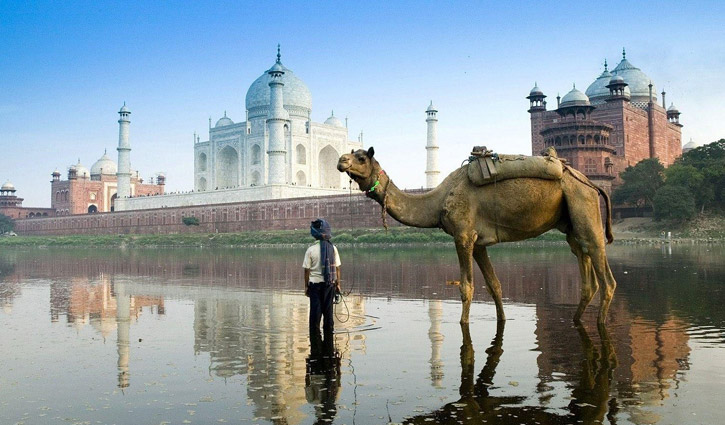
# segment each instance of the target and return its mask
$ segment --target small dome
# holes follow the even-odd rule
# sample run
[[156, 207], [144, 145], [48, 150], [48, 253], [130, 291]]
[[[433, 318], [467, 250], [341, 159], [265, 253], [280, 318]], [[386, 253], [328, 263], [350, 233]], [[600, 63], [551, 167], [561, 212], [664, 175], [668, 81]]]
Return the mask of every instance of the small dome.
[[231, 125], [235, 123], [229, 118], [227, 116], [225, 110], [224, 116], [218, 120], [215, 126], [215, 128], [217, 127], [221, 127]]
[[432, 101], [431, 101], [426, 111], [427, 112], [438, 112], [436, 108], [433, 105]]
[[121, 112], [130, 113], [130, 111], [126, 105], [124, 101], [124, 105], [121, 108], [119, 112]]
[[81, 164], [80, 159], [77, 164], [74, 166], [76, 171], [76, 176], [79, 178], [86, 178], [86, 179], [90, 178], [90, 173], [88, 169], [84, 166]]
[[14, 192], [16, 190], [14, 185], [9, 181], [5, 182], [7, 183], [4, 183], [0, 189], [0, 190], [5, 191], [12, 191]]
[[683, 149], [693, 149], [697, 147], [697, 144], [691, 139], [688, 143], [683, 146]]
[[542, 96], [544, 95], [540, 88], [539, 88], [537, 83], [535, 83], [535, 85], [531, 90], [529, 95], [532, 96]]
[[109, 157], [105, 151], [104, 153], [92, 166], [90, 172], [91, 176], [104, 175], [115, 175], [117, 172], [117, 166], [115, 162]]
[[613, 76], [609, 81], [608, 85], [609, 84], [626, 84], [623, 77], [619, 76]]
[[586, 94], [580, 91], [575, 87], [561, 99], [560, 107], [579, 106], [590, 106], [590, 101]]
[[341, 120], [334, 116], [334, 111], [332, 111], [331, 115], [325, 122], [326, 125], [330, 125], [336, 127], [343, 128], [345, 127]]
[[672, 103], [671, 102], [671, 106], [667, 109], [667, 112], [675, 112], [679, 113], [679, 111], [677, 107]]

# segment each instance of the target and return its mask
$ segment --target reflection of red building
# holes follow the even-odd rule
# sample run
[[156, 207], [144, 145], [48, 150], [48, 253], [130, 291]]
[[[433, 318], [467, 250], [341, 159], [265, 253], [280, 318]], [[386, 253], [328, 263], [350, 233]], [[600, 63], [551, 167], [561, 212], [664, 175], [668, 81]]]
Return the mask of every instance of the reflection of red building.
[[[117, 189], [117, 167], [115, 162], [104, 153], [93, 165], [90, 171], [79, 162], [68, 169], [67, 180], [60, 180], [61, 174], [57, 170], [52, 173], [51, 190], [51, 207], [58, 215], [81, 214], [99, 212], [109, 212], [114, 210], [114, 205]], [[164, 193], [165, 177], [159, 174], [157, 184], [144, 184], [137, 171], [131, 174], [131, 195], [136, 196], [150, 196]]]

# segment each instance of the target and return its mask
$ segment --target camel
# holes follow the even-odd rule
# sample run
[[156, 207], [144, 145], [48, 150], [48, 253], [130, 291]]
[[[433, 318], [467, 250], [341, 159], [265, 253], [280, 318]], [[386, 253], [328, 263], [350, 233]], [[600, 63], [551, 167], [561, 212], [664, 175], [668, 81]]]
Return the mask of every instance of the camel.
[[[498, 320], [505, 320], [500, 282], [495, 273], [487, 252], [487, 247], [496, 243], [526, 240], [555, 228], [564, 233], [571, 250], [577, 257], [582, 283], [580, 301], [573, 319], [577, 324], [597, 291], [601, 289], [601, 301], [597, 322], [603, 325], [617, 285], [607, 261], [603, 228], [606, 232], [607, 243], [612, 243], [611, 224], [611, 208], [608, 195], [588, 180], [583, 174], [565, 164], [562, 180], [548, 180], [533, 178], [514, 178], [482, 186], [471, 184], [464, 166], [450, 173], [436, 188], [421, 194], [406, 194], [394, 184], [374, 157], [374, 148], [370, 147], [367, 151], [362, 149], [340, 156], [337, 167], [339, 171], [347, 173], [367, 195], [382, 206], [383, 214], [387, 213], [402, 224], [422, 228], [440, 228], [453, 237], [460, 267], [459, 289], [462, 302], [461, 324], [468, 323], [470, 306], [474, 291], [473, 278], [473, 259], [477, 263], [483, 274], [487, 289], [494, 301]], [[603, 226], [599, 206], [599, 195], [604, 198], [607, 211], [606, 227]]]

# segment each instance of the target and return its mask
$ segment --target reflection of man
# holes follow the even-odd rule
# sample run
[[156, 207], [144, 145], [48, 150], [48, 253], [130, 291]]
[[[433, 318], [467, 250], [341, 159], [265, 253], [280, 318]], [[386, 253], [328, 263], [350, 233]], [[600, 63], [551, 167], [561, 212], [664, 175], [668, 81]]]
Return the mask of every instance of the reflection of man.
[[308, 248], [305, 254], [303, 263], [306, 294], [310, 299], [310, 313], [309, 318], [310, 338], [319, 333], [321, 319], [324, 315], [323, 327], [326, 339], [331, 339], [334, 330], [333, 317], [333, 303], [335, 295], [335, 291], [340, 289], [340, 268], [341, 262], [337, 249], [331, 242], [331, 226], [323, 219], [317, 219], [311, 223], [310, 233], [318, 242]]
[[306, 363], [305, 392], [308, 403], [313, 404], [315, 409], [316, 424], [323, 424], [332, 423], [337, 412], [336, 403], [341, 385], [340, 376], [341, 359], [339, 354], [334, 348], [332, 338], [326, 338], [324, 342], [320, 339], [319, 332], [314, 336], [310, 337], [311, 351]]

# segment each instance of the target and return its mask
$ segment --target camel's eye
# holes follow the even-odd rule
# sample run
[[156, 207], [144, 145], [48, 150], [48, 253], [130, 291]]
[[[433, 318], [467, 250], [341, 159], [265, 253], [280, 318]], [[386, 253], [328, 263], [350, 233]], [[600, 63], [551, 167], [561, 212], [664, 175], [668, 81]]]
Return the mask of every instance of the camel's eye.
[[365, 161], [364, 157], [357, 157], [357, 158], [360, 163], [364, 163]]

